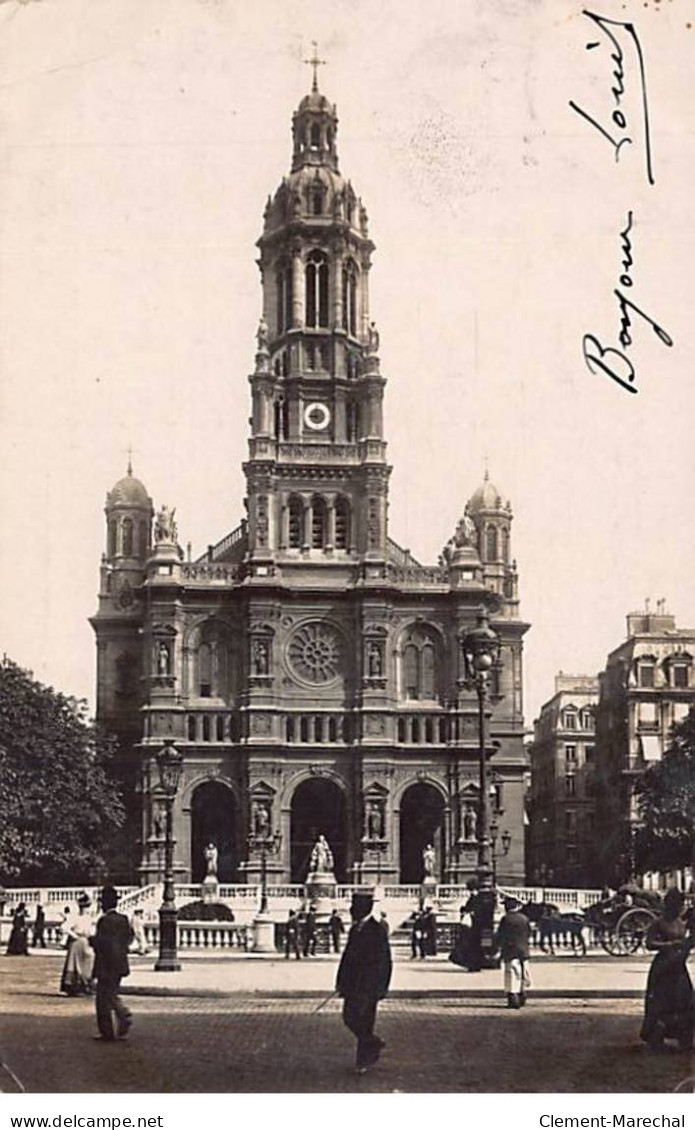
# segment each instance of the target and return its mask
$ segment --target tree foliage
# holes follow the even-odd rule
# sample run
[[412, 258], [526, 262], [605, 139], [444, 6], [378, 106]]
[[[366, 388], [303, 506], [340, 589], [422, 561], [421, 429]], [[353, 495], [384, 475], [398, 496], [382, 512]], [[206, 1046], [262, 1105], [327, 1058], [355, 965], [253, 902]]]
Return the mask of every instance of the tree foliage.
[[20, 880], [25, 883], [84, 882], [97, 875], [103, 864], [102, 848], [122, 822], [124, 814], [118, 788], [110, 778], [110, 766], [115, 750], [115, 740], [100, 732], [88, 719], [86, 703], [63, 695], [35, 681], [30, 674], [5, 657], [0, 665], [0, 879], [6, 883]]
[[646, 771], [636, 786], [640, 815], [640, 821], [635, 840], [636, 859], [639, 870], [668, 870], [689, 866], [695, 858], [695, 707], [685, 719], [673, 728], [671, 743], [661, 759]]

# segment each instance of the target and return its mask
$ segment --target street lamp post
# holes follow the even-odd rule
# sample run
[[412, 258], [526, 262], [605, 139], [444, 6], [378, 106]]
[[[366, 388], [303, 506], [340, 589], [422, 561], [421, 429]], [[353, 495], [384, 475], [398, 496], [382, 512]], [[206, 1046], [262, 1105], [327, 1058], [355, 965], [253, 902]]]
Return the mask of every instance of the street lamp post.
[[487, 753], [489, 745], [488, 702], [488, 686], [490, 670], [499, 662], [500, 644], [499, 635], [489, 626], [487, 610], [483, 608], [478, 615], [476, 628], [471, 630], [462, 641], [467, 684], [476, 690], [478, 702], [479, 744], [479, 806], [477, 828], [477, 862], [476, 875], [478, 886], [478, 900], [477, 923], [474, 916], [474, 932], [479, 944], [481, 965], [496, 964], [492, 956], [492, 942], [494, 930], [495, 880], [491, 836], [491, 817]]
[[261, 893], [259, 911], [253, 922], [254, 931], [253, 952], [273, 952], [275, 948], [274, 937], [274, 924], [268, 912], [267, 875], [267, 858], [268, 854], [275, 855], [280, 849], [282, 839], [281, 832], [277, 832], [270, 834], [261, 834], [251, 833], [248, 838], [249, 848], [260, 852], [261, 866]]
[[174, 841], [173, 836], [173, 805], [182, 775], [184, 758], [182, 753], [174, 747], [173, 741], [167, 740], [156, 758], [160, 781], [160, 786], [165, 802], [166, 823], [165, 828], [165, 857], [163, 901], [159, 910], [160, 931], [159, 942], [159, 956], [154, 968], [158, 971], [178, 971], [181, 967], [177, 952], [177, 910], [175, 900], [175, 892], [173, 862]]
[[[496, 820], [493, 820], [490, 825], [491, 852], [492, 868], [492, 877], [493, 885], [496, 889], [497, 883], [497, 862], [500, 857], [497, 848], [499, 828]], [[501, 837], [502, 857], [506, 857], [510, 849], [512, 837], [510, 832], [506, 828]]]
[[476, 628], [466, 635], [463, 644], [466, 679], [469, 685], [475, 688], [478, 699], [479, 745], [479, 808], [477, 828], [478, 853], [477, 858], [477, 877], [480, 890], [491, 890], [493, 879], [490, 834], [490, 802], [487, 751], [489, 743], [487, 709], [489, 672], [499, 659], [500, 645], [499, 636], [489, 627], [487, 610], [483, 609], [479, 614]]

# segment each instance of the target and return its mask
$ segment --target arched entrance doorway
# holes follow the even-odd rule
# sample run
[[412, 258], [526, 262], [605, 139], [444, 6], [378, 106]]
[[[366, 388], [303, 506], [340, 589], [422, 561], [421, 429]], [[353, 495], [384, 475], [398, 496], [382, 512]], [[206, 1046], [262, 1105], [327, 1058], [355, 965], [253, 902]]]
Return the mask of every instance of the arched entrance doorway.
[[323, 779], [311, 779], [301, 783], [294, 792], [291, 804], [290, 835], [291, 843], [291, 882], [303, 883], [306, 879], [312, 849], [319, 835], [323, 834], [331, 847], [335, 861], [335, 875], [339, 882], [346, 882], [346, 815], [345, 800], [342, 790], [334, 782]]
[[193, 883], [201, 883], [206, 873], [204, 850], [208, 843], [213, 842], [218, 850], [218, 877], [221, 883], [237, 882], [238, 851], [236, 840], [236, 805], [234, 795], [228, 787], [217, 781], [208, 781], [199, 785], [193, 792], [191, 804], [191, 874]]
[[428, 844], [432, 844], [436, 852], [436, 866], [435, 877], [441, 881], [445, 868], [444, 811], [445, 803], [441, 794], [434, 786], [424, 783], [417, 783], [407, 788], [402, 797], [400, 808], [400, 882], [404, 884], [414, 884], [422, 882], [424, 875], [423, 853]]

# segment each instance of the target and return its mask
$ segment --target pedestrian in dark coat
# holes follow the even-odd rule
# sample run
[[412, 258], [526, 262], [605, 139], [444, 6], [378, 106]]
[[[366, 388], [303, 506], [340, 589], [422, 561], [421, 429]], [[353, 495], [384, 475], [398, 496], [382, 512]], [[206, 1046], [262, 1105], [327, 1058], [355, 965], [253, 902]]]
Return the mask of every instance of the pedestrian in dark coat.
[[306, 914], [304, 921], [303, 934], [303, 957], [315, 956], [316, 948], [316, 916], [314, 911], [310, 908]]
[[295, 911], [289, 910], [288, 917], [285, 928], [285, 958], [290, 958], [290, 952], [294, 952], [297, 959], [300, 959], [299, 938], [299, 922]]
[[436, 955], [437, 951], [436, 932], [436, 917], [431, 907], [428, 907], [424, 912], [422, 918], [422, 922], [424, 945], [424, 950], [426, 955]]
[[505, 914], [500, 923], [495, 937], [494, 948], [500, 950], [504, 971], [504, 988], [507, 995], [507, 1008], [518, 1009], [523, 1007], [526, 1001], [526, 991], [530, 984], [528, 965], [530, 949], [530, 924], [528, 919], [521, 911], [521, 903], [513, 897], [507, 897], [505, 901]]
[[28, 936], [29, 932], [27, 911], [24, 903], [20, 902], [14, 910], [11, 931], [6, 951], [7, 955], [28, 955]]
[[45, 912], [41, 904], [37, 904], [36, 913], [33, 928], [33, 946], [36, 947], [46, 948], [46, 944], [44, 936], [45, 928]]
[[340, 952], [341, 944], [341, 937], [344, 931], [344, 926], [341, 918], [336, 909], [334, 908], [331, 913], [329, 920], [329, 927], [334, 953]]
[[[102, 915], [98, 921], [95, 935], [91, 942], [95, 952], [93, 976], [97, 983], [96, 994], [96, 1017], [101, 1039], [109, 1041], [126, 1036], [132, 1024], [131, 1014], [118, 995], [121, 979], [129, 974], [128, 951], [133, 935], [129, 920], [126, 916], [117, 912], [118, 894], [113, 887], [107, 886], [102, 889], [101, 899]], [[114, 1013], [116, 1017], [115, 1028], [113, 1019]]]
[[425, 958], [425, 941], [424, 916], [421, 911], [415, 911], [412, 917], [411, 942], [411, 957], [414, 959], [418, 957]]
[[336, 992], [344, 1000], [343, 1019], [346, 1026], [357, 1038], [356, 1069], [360, 1074], [377, 1061], [385, 1044], [374, 1032], [377, 1004], [387, 993], [392, 971], [392, 963], [389, 943], [384, 930], [371, 916], [373, 900], [371, 895], [355, 893], [352, 900], [351, 911], [353, 922], [337, 973]]

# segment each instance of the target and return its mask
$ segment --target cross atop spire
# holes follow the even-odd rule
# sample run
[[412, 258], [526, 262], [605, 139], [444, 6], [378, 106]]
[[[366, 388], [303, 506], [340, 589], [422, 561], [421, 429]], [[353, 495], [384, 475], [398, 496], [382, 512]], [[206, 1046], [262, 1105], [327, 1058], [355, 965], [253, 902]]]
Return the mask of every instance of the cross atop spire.
[[127, 450], [128, 454], [127, 474], [131, 477], [133, 473], [132, 466], [132, 445], [129, 445]]
[[312, 92], [318, 92], [317, 72], [319, 65], [326, 65], [326, 61], [318, 58], [317, 41], [312, 41], [313, 51], [312, 58], [304, 60], [305, 65], [311, 65], [313, 68]]

